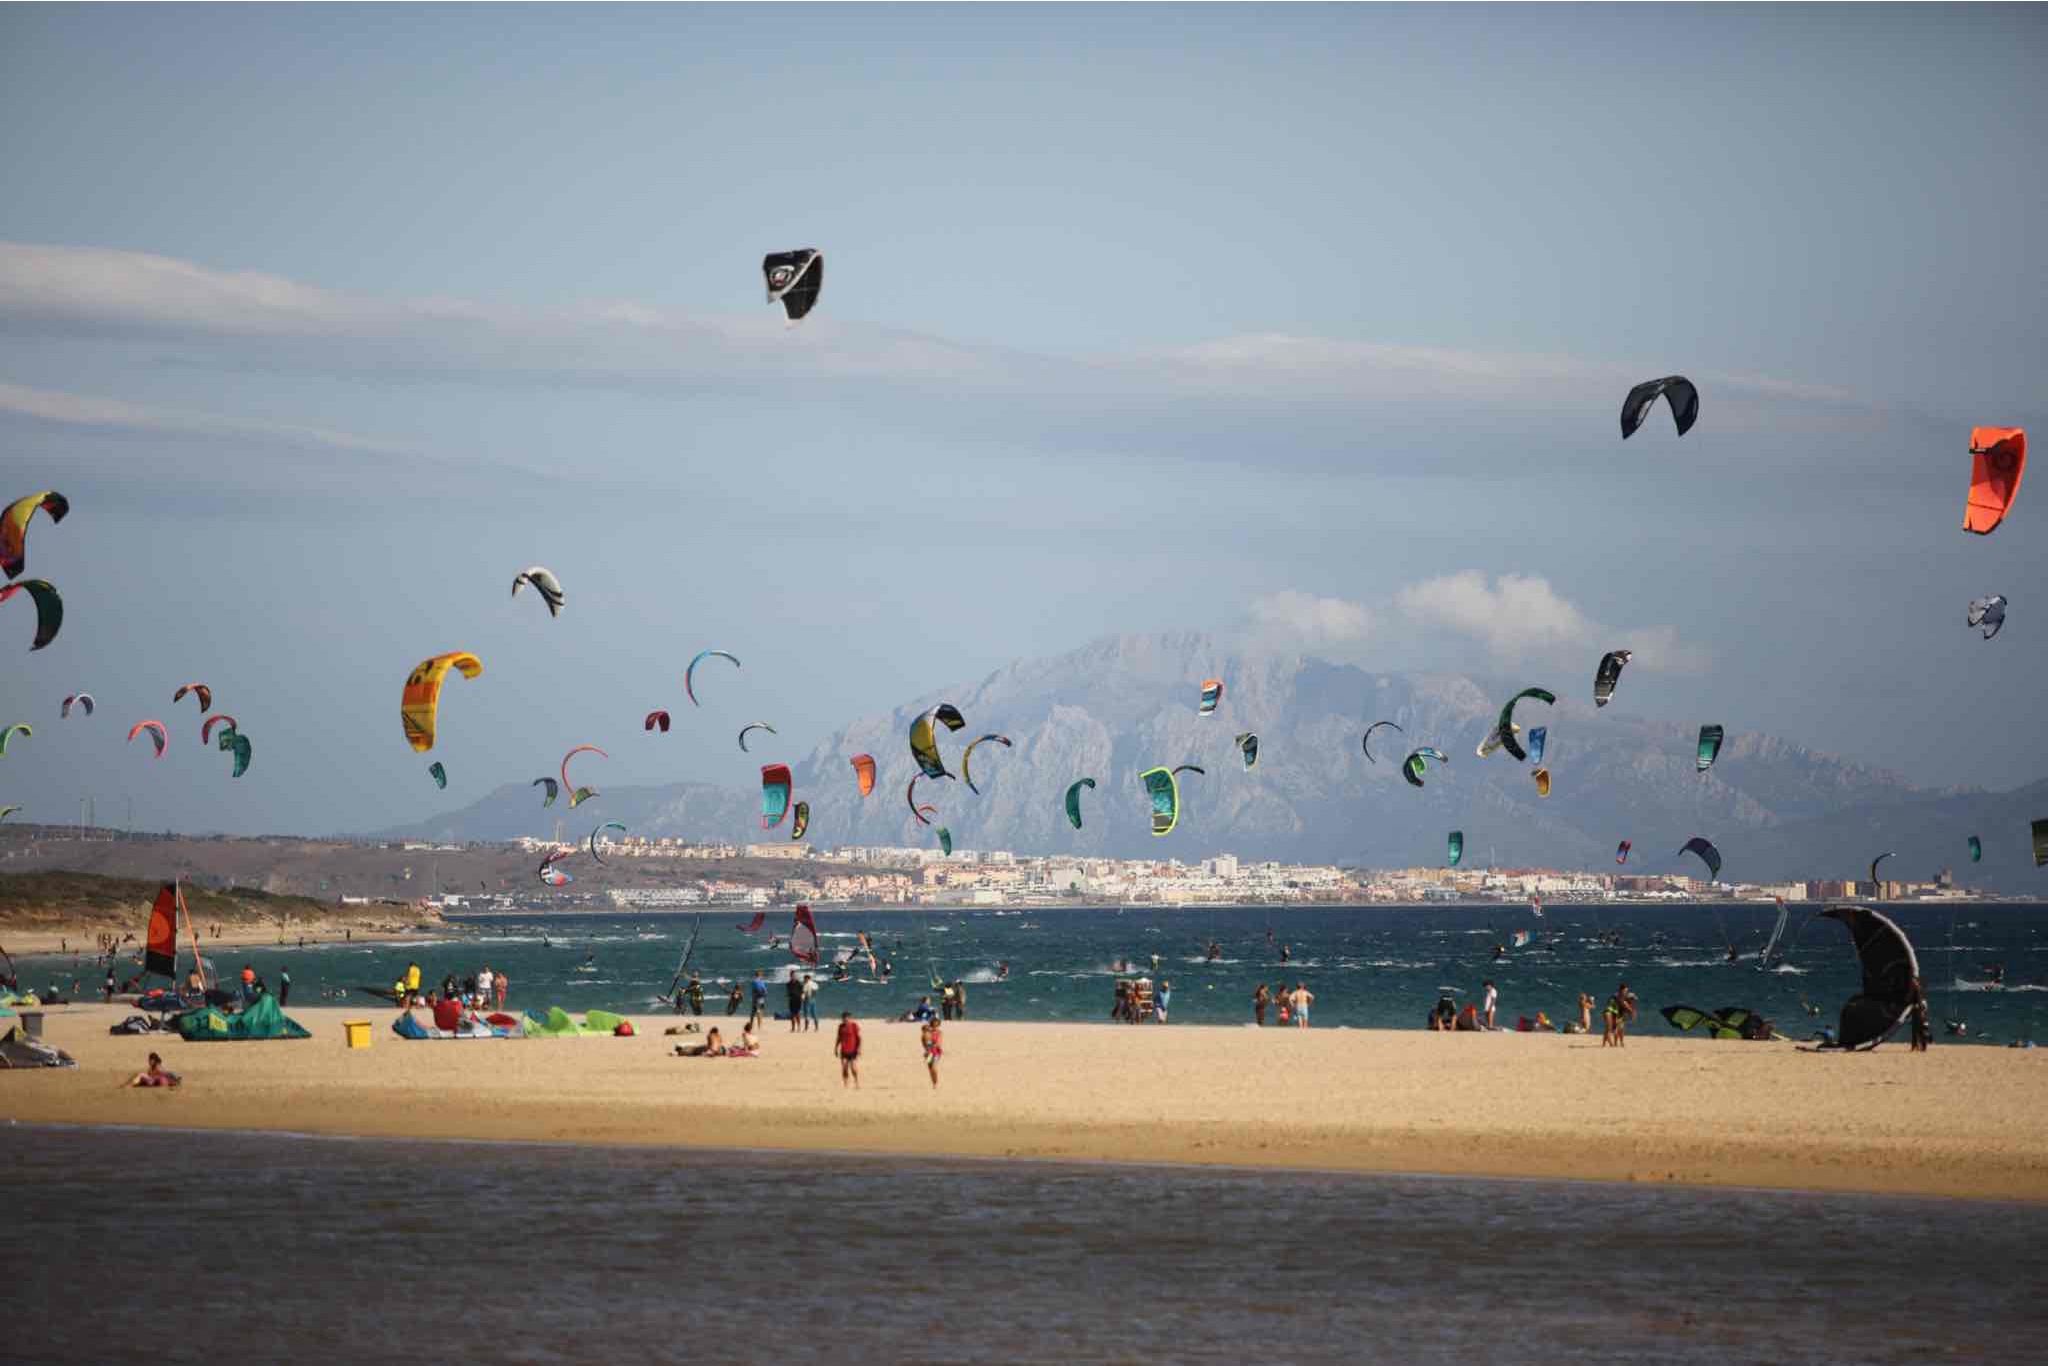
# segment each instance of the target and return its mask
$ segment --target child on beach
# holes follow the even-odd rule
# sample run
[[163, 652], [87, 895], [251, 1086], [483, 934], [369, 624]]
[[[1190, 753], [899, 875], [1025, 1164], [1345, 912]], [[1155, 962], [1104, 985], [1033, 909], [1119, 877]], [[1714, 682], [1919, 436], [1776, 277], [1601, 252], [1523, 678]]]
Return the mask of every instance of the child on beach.
[[934, 1090], [939, 1086], [938, 1066], [943, 1053], [940, 1023], [933, 1020], [927, 1020], [920, 1029], [920, 1038], [925, 1062]]
[[183, 1084], [180, 1075], [163, 1069], [160, 1055], [153, 1052], [148, 1055], [148, 1065], [146, 1070], [134, 1075], [125, 1086], [136, 1088], [175, 1088]]

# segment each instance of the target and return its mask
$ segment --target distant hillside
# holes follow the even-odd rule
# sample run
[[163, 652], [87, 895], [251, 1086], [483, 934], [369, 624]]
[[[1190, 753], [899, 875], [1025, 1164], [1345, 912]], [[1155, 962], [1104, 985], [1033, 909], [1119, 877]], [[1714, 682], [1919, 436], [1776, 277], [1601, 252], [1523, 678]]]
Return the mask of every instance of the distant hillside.
[[[1635, 841], [1634, 868], [1674, 869], [1672, 853], [1692, 834], [1708, 834], [1725, 852], [1728, 877], [1855, 876], [1884, 848], [1897, 848], [1896, 876], [1921, 877], [1966, 860], [1962, 840], [1979, 832], [1988, 851], [1966, 880], [2015, 892], [2041, 885], [2024, 853], [2028, 818], [2048, 813], [2042, 784], [2008, 794], [1935, 790], [1765, 734], [1732, 732], [1716, 766], [1702, 777], [1693, 762], [1698, 723], [1717, 718], [1654, 719], [1657, 675], [1639, 667], [1625, 675], [1614, 705], [1596, 712], [1589, 699], [1591, 663], [1570, 678], [1539, 670], [1516, 680], [1386, 674], [1296, 654], [1237, 650], [1199, 633], [1106, 637], [1063, 655], [1019, 662], [855, 722], [792, 764], [800, 797], [812, 805], [811, 839], [823, 845], [931, 845], [935, 831], [914, 821], [903, 796], [914, 770], [905, 739], [912, 717], [941, 699], [960, 706], [969, 726], [942, 744], [954, 772], [964, 743], [988, 731], [1008, 735], [1015, 748], [986, 744], [974, 754], [978, 797], [959, 781], [919, 781], [918, 800], [935, 803], [958, 848], [1195, 859], [1224, 851], [1255, 859], [1393, 866], [1439, 863], [1447, 830], [1465, 831], [1468, 861], [1608, 869], [1620, 838]], [[757, 793], [686, 784], [606, 791], [602, 811], [642, 835], [745, 842], [760, 839]], [[1552, 797], [1539, 799], [1526, 764], [1473, 753], [1507, 696], [1529, 684], [1548, 686], [1562, 698], [1554, 708], [1526, 702], [1517, 719], [1548, 728]], [[481, 839], [540, 832], [552, 823], [531, 790], [506, 787], [473, 806], [403, 830], [410, 837]], [[1173, 837], [1151, 838], [1138, 774], [1147, 767], [1194, 762], [1208, 775], [1183, 775], [1184, 815]], [[1452, 756], [1418, 791], [1400, 778], [1400, 758], [1425, 743]], [[1082, 796], [1085, 826], [1073, 831], [1061, 807], [1067, 785], [1085, 774], [1099, 785]], [[1214, 717], [1196, 714], [1197, 686], [1210, 676], [1226, 680], [1226, 699]], [[874, 793], [861, 799], [848, 761], [872, 753], [880, 770]], [[1262, 737], [1258, 767], [1245, 772], [1232, 741], [1247, 729]], [[1405, 733], [1379, 732], [1370, 764], [1358, 743], [1366, 724], [1392, 719]]]
[[[0, 873], [0, 932], [54, 930], [97, 932], [102, 929], [139, 935], [161, 882], [121, 879], [74, 872]], [[296, 896], [276, 896], [252, 889], [220, 894], [197, 887], [186, 888], [186, 903], [195, 925], [289, 927], [348, 918], [331, 905]], [[397, 908], [388, 905], [353, 908], [362, 921], [390, 920]], [[420, 919], [406, 908], [406, 920]]]

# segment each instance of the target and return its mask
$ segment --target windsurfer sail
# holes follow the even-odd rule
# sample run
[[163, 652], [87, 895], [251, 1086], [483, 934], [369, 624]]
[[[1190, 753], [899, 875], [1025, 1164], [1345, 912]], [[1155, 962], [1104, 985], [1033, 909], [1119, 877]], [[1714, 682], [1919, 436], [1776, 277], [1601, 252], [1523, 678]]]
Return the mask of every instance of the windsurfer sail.
[[1788, 925], [1789, 911], [1782, 896], [1777, 898], [1777, 916], [1775, 924], [1758, 958], [1756, 966], [1758, 971], [1769, 971], [1778, 961], [1778, 948]]

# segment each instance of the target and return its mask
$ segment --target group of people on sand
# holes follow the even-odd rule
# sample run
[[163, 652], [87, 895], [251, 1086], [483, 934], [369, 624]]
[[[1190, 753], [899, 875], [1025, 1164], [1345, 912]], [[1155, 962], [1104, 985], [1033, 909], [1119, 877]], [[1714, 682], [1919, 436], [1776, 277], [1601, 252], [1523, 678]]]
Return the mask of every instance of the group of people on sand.
[[1156, 989], [1148, 977], [1134, 980], [1117, 980], [1114, 985], [1111, 1020], [1124, 1023], [1153, 1023], [1164, 1024], [1168, 1022], [1172, 991], [1171, 979], [1161, 979]]
[[399, 1008], [407, 1010], [451, 1000], [466, 1012], [504, 1011], [509, 990], [509, 977], [486, 964], [478, 971], [459, 978], [452, 972], [445, 974], [437, 992], [422, 993], [422, 971], [418, 962], [410, 962], [393, 987]]
[[713, 1024], [702, 1043], [697, 1045], [675, 1045], [675, 1056], [692, 1057], [757, 1057], [760, 1051], [760, 1040], [751, 1020], [748, 1024], [741, 1026], [739, 1043], [730, 1046], [725, 1042], [720, 1028]]
[[1270, 986], [1262, 982], [1257, 984], [1252, 999], [1254, 1023], [1262, 1027], [1266, 1025], [1268, 1010], [1274, 1010], [1277, 1025], [1306, 1029], [1310, 1027], [1310, 1011], [1316, 996], [1303, 982], [1298, 981], [1290, 988], [1278, 981]]

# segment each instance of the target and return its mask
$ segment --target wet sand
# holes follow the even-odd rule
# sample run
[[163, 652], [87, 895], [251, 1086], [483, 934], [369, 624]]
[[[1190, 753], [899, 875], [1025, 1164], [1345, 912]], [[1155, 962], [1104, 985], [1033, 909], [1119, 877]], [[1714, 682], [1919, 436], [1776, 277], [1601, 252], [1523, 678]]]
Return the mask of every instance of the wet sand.
[[[125, 1007], [52, 1008], [44, 1037], [80, 1059], [79, 1069], [0, 1074], [0, 1115], [12, 1121], [185, 1126], [358, 1135], [1130, 1161], [1773, 1187], [2048, 1201], [2048, 1052], [1940, 1046], [1924, 1057], [1895, 1044], [1870, 1055], [1812, 1055], [1786, 1045], [1643, 1037], [1616, 1051], [1581, 1036], [961, 1022], [947, 1026], [940, 1089], [929, 1086], [914, 1026], [863, 1020], [862, 1090], [842, 1090], [831, 1048], [833, 1017], [818, 1034], [793, 1035], [771, 1020], [757, 1059], [674, 1058], [673, 1016], [635, 1016], [637, 1038], [407, 1042], [391, 1034], [389, 1008], [292, 1007], [312, 1040], [224, 1045], [106, 1034]], [[188, 1083], [176, 1092], [122, 1090], [154, 1047]], [[371, 1048], [345, 1048], [343, 1020], [371, 1022]]]

